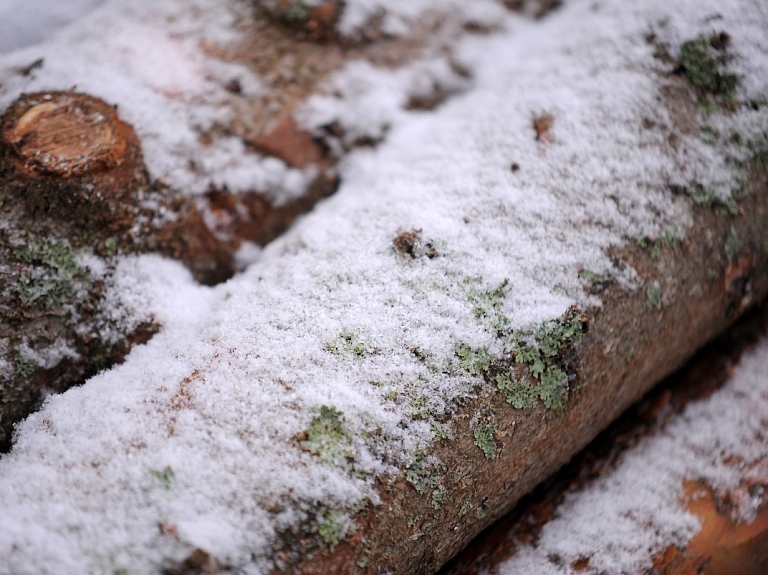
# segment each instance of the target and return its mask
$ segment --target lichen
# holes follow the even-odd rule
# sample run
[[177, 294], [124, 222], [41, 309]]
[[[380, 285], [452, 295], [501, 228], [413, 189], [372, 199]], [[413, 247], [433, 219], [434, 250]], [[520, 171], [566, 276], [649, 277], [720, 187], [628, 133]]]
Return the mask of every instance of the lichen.
[[476, 426], [473, 432], [475, 440], [474, 444], [482, 450], [486, 458], [492, 460], [496, 458], [498, 451], [495, 441], [495, 436], [498, 431], [498, 425], [494, 418], [482, 422]]
[[468, 345], [463, 343], [456, 343], [454, 350], [456, 355], [459, 359], [459, 368], [463, 371], [471, 375], [481, 375], [487, 371], [494, 360], [493, 356], [487, 349], [482, 347], [475, 349]]
[[434, 474], [434, 467], [428, 463], [425, 453], [421, 450], [416, 449], [410, 452], [411, 463], [406, 468], [405, 473], [405, 477], [408, 482], [412, 484], [418, 493], [424, 494], [438, 485], [439, 481], [438, 477]]
[[75, 296], [77, 283], [87, 282], [89, 278], [87, 271], [78, 266], [75, 252], [68, 243], [56, 241], [50, 238], [39, 240], [33, 240], [13, 251], [14, 258], [20, 263], [28, 265], [21, 272], [15, 285], [14, 290], [23, 304], [31, 304], [49, 311], [58, 311]]
[[439, 488], [432, 490], [431, 499], [431, 505], [433, 509], [437, 510], [441, 507], [444, 500], [445, 494], [443, 490]]
[[316, 409], [317, 414], [313, 419], [310, 426], [302, 435], [300, 442], [301, 448], [319, 457], [323, 464], [333, 467], [340, 467], [350, 470], [355, 457], [351, 435], [345, 428], [345, 420], [342, 412], [333, 407], [323, 405]]
[[514, 359], [516, 363], [527, 365], [535, 381], [531, 382], [524, 381], [520, 382], [514, 381], [511, 374], [503, 371], [496, 375], [496, 386], [505, 396], [508, 403], [519, 409], [531, 408], [535, 406], [536, 400], [540, 399], [547, 408], [557, 411], [564, 409], [567, 401], [569, 392], [567, 374], [555, 364], [562, 352], [580, 343], [585, 327], [585, 319], [575, 308], [570, 308], [561, 318], [541, 324], [539, 328], [531, 333], [517, 332], [514, 337]]
[[708, 36], [702, 35], [682, 43], [680, 50], [680, 69], [691, 81], [695, 85], [704, 91], [714, 95], [722, 96], [727, 99], [732, 99], [739, 82], [739, 76], [728, 71], [726, 49], [731, 40], [725, 32], [719, 32]]
[[506, 334], [509, 330], [510, 320], [503, 312], [503, 301], [510, 280], [504, 279], [495, 289], [482, 289], [482, 277], [477, 277], [468, 277], [463, 280], [461, 285], [468, 302], [472, 306], [473, 314], [488, 330], [500, 337]]
[[163, 470], [149, 469], [149, 474], [154, 483], [163, 490], [170, 491], [175, 480], [175, 474], [170, 466], [166, 466]]
[[468, 495], [465, 498], [459, 511], [459, 516], [464, 517], [469, 511], [473, 505], [472, 497]]
[[347, 330], [343, 330], [333, 339], [325, 344], [326, 350], [335, 355], [351, 358], [362, 358], [373, 351], [354, 333]]
[[662, 292], [661, 287], [658, 281], [654, 281], [652, 284], [647, 287], [646, 292], [646, 304], [649, 309], [660, 309], [662, 305]]
[[520, 382], [512, 380], [508, 372], [503, 372], [497, 375], [496, 380], [498, 389], [505, 397], [508, 403], [517, 409], [530, 409], [535, 407], [537, 403], [538, 393], [536, 389], [527, 381]]
[[333, 553], [338, 544], [343, 540], [346, 534], [346, 523], [342, 514], [337, 511], [331, 510], [318, 514], [318, 534], [329, 547], [331, 553]]
[[695, 203], [703, 207], [713, 209], [718, 215], [729, 216], [735, 216], [738, 212], [738, 206], [735, 200], [731, 195], [724, 197], [718, 193], [712, 186], [696, 183], [691, 189], [691, 195]]

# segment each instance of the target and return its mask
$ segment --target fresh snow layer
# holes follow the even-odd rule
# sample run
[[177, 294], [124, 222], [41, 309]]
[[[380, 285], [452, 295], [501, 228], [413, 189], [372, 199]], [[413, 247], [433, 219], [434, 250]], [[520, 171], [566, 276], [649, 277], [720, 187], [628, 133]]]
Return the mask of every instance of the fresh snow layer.
[[[233, 78], [238, 80], [246, 96], [260, 93], [263, 89], [260, 80], [244, 66], [224, 62], [210, 55], [205, 46], [224, 46], [243, 38], [236, 25], [252, 17], [248, 2], [237, 0], [109, 0], [62, 30], [46, 43], [15, 51], [0, 57], [0, 109], [5, 107], [22, 92], [75, 89], [101, 98], [117, 106], [121, 117], [134, 127], [141, 141], [145, 161], [153, 177], [186, 194], [204, 193], [212, 184], [233, 191], [261, 191], [278, 204], [302, 194], [316, 173], [309, 169], [301, 171], [287, 167], [282, 161], [249, 152], [239, 138], [220, 136], [208, 145], [201, 143], [201, 134], [226, 124], [235, 113], [234, 97], [225, 87]], [[42, 66], [27, 75], [16, 72], [41, 58]], [[18, 16], [11, 14], [3, 25], [12, 27], [25, 16], [22, 11]]]
[[[536, 545], [519, 547], [514, 556], [499, 567], [498, 575], [560, 575], [577, 572], [569, 567], [578, 559], [589, 558], [589, 573], [644, 573], [651, 569], [653, 555], [672, 545], [684, 546], [700, 528], [697, 518], [684, 509], [684, 480], [701, 480], [720, 493], [741, 489], [750, 479], [764, 482], [768, 471], [768, 448], [764, 437], [768, 411], [768, 340], [743, 358], [739, 367], [724, 387], [708, 399], [689, 405], [684, 413], [672, 420], [664, 431], [626, 453], [615, 470], [605, 474], [594, 484], [566, 498], [543, 529]], [[736, 500], [739, 505], [734, 519], [750, 522], [754, 517], [763, 498], [746, 497]], [[549, 559], [554, 556], [561, 557], [557, 565]]]
[[44, 40], [61, 28], [85, 14], [104, 0], [4, 0], [0, 7], [0, 55]]
[[[271, 547], [280, 532], [325, 510], [345, 510], [368, 496], [375, 504], [374, 476], [386, 477], [410, 462], [413, 451], [429, 445], [434, 436], [434, 414], [450, 411], [453, 399], [471, 394], [481, 380], [460, 373], [454, 351], [458, 343], [505, 352], [494, 331], [474, 316], [467, 290], [492, 290], [509, 279], [502, 310], [515, 330], [560, 316], [571, 305], [598, 305], [577, 278], [581, 268], [612, 275], [628, 286], [640, 285], [630, 269], [614, 269], [605, 248], [673, 229], [683, 234], [691, 219], [685, 199], [671, 195], [668, 183], [697, 181], [733, 183], [721, 154], [692, 138], [684, 142], [685, 162], [678, 160], [659, 131], [641, 129], [644, 117], [664, 126], [671, 122], [658, 100], [658, 80], [664, 71], [643, 36], [661, 21], [673, 49], [684, 39], [713, 30], [709, 17], [718, 13], [717, 28], [731, 32], [736, 70], [750, 75], [750, 90], [767, 91], [766, 9], [758, 2], [710, 0], [572, 1], [548, 20], [532, 23], [507, 14], [500, 33], [465, 41], [455, 48], [473, 75], [473, 87], [432, 112], [405, 112], [389, 99], [362, 98], [388, 134], [379, 148], [356, 151], [343, 160], [341, 190], [263, 251], [243, 274], [213, 289], [196, 287], [180, 266], [149, 256], [126, 261], [110, 284], [123, 301], [143, 301], [150, 280], [150, 308], [166, 322], [162, 333], [131, 353], [124, 364], [46, 402], [43, 408], [18, 426], [14, 449], [0, 461], [0, 574], [153, 573], [197, 546], [240, 573], [264, 573], [274, 565]], [[98, 50], [92, 31], [59, 36], [46, 51], [47, 79], [32, 79], [32, 90], [51, 86], [54, 77], [78, 77], [78, 87], [121, 103], [121, 112], [139, 129], [149, 161], [172, 164], [173, 154], [196, 154], [186, 122], [198, 111], [209, 120], [216, 107], [196, 52], [196, 40], [237, 16], [235, 3], [197, 0], [183, 3], [198, 19], [170, 18], [178, 1], [108, 3], [92, 16], [107, 38], [147, 37], [148, 45], [127, 41], [118, 58]], [[361, 77], [378, 91], [382, 73], [407, 85], [411, 76], [352, 65], [330, 83], [344, 89], [309, 102], [304, 120], [332, 117], [362, 132], [377, 128], [355, 106], [360, 93], [344, 83]], [[307, 429], [322, 404], [343, 412], [355, 469], [328, 466], [298, 447], [297, 434]], [[435, 247], [439, 257], [410, 259], [393, 251], [393, 237], [413, 228]], [[550, 142], [536, 142], [531, 119], [545, 112], [555, 116]], [[765, 110], [735, 113], [731, 120], [758, 131], [766, 128]], [[142, 111], [157, 110], [158, 102], [168, 102], [168, 117], [141, 119]], [[164, 76], [153, 55], [158, 46], [175, 72]], [[8, 103], [20, 87], [13, 79], [1, 97]], [[141, 90], [124, 78], [147, 78]], [[15, 52], [16, 61], [25, 62], [35, 54]], [[425, 409], [413, 418], [414, 403]]]

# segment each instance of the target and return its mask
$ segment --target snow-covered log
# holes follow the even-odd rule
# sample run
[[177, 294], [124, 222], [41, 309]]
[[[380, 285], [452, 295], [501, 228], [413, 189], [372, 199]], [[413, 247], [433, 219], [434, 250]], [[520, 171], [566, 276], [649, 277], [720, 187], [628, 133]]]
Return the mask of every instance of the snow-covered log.
[[[69, 87], [114, 106], [138, 136], [150, 186], [196, 206], [210, 230], [233, 221], [211, 209], [209, 190], [261, 195], [277, 205], [303, 195], [321, 173], [340, 178], [339, 190], [262, 251], [253, 249], [243, 272], [217, 287], [203, 287], [177, 262], [125, 248], [110, 265], [103, 315], [125, 326], [150, 317], [162, 330], [115, 367], [56, 397], [16, 427], [13, 449], [0, 460], [0, 573], [230, 572], [385, 573], [433, 572], [475, 534], [566, 461], [621, 412], [768, 292], [766, 241], [768, 138], [768, 13], [754, 1], [572, 1], [542, 20], [527, 20], [496, 0], [348, 0], [335, 15], [333, 32], [314, 38], [320, 2], [292, 2], [279, 25], [261, 18], [287, 8], [281, 3], [112, 0], [43, 46], [6, 55], [0, 102], [8, 111], [27, 94], [61, 93]], [[312, 144], [299, 161], [285, 154], [285, 134]], [[24, 154], [24, 131], [10, 119], [12, 154]], [[20, 263], [47, 264], [41, 256], [23, 255]], [[34, 361], [40, 356], [29, 343], [21, 357]], [[287, 37], [296, 51], [282, 51]]]

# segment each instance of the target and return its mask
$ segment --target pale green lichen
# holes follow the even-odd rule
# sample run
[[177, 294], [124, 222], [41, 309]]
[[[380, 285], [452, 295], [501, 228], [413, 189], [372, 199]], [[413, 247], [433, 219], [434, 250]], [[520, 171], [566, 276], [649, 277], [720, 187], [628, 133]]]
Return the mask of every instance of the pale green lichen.
[[318, 534], [329, 547], [332, 554], [338, 544], [343, 540], [346, 534], [346, 523], [342, 514], [334, 510], [330, 510], [318, 515]]
[[702, 35], [690, 40], [685, 41], [680, 47], [680, 67], [687, 77], [699, 88], [714, 95], [721, 96], [727, 100], [732, 100], [736, 89], [739, 83], [739, 77], [727, 70], [727, 59], [725, 50], [729, 42], [729, 36], [722, 32], [706, 36]]
[[434, 467], [428, 463], [425, 453], [421, 450], [416, 449], [410, 452], [411, 463], [406, 467], [405, 474], [406, 480], [413, 485], [419, 494], [424, 494], [438, 485], [439, 479], [434, 474]]
[[445, 494], [443, 490], [439, 488], [432, 490], [431, 499], [431, 505], [433, 509], [437, 510], [441, 507], [444, 500]]
[[13, 364], [13, 375], [16, 377], [25, 378], [34, 374], [38, 367], [36, 362], [32, 359], [18, 354], [14, 359]]
[[362, 358], [373, 351], [367, 346], [365, 342], [361, 341], [357, 335], [351, 331], [343, 330], [333, 339], [326, 343], [325, 347], [327, 351], [335, 355], [356, 359]]
[[163, 470], [149, 469], [149, 474], [154, 483], [163, 490], [170, 491], [175, 480], [175, 474], [170, 466], [166, 466]]
[[462, 343], [457, 343], [454, 349], [455, 353], [459, 358], [459, 368], [470, 375], [481, 375], [488, 370], [494, 359], [493, 355], [485, 348], [480, 348], [474, 349], [469, 345]]
[[580, 343], [584, 332], [583, 318], [575, 308], [570, 308], [562, 317], [556, 320], [544, 323], [532, 333], [517, 333], [513, 340], [515, 344], [514, 354], [516, 363], [527, 365], [536, 382], [513, 382], [511, 375], [503, 372], [496, 376], [497, 387], [505, 396], [508, 402], [518, 409], [533, 408], [539, 398], [547, 408], [557, 411], [563, 410], [567, 402], [569, 392], [567, 374], [554, 364], [562, 352]]
[[495, 288], [485, 290], [482, 286], [482, 277], [477, 277], [468, 277], [463, 280], [461, 286], [477, 320], [481, 322], [488, 330], [497, 335], [502, 336], [509, 330], [510, 319], [503, 313], [503, 301], [510, 280], [505, 279]]
[[497, 375], [496, 380], [498, 389], [505, 397], [508, 403], [517, 409], [530, 409], [536, 407], [538, 395], [536, 388], [532, 386], [530, 382], [520, 382], [512, 380], [508, 372], [503, 372]]
[[660, 284], [656, 281], [647, 287], [646, 292], [646, 304], [649, 309], [660, 309], [662, 305], [662, 292]]
[[81, 269], [77, 264], [75, 252], [68, 243], [56, 241], [50, 238], [39, 240], [33, 240], [13, 251], [14, 258], [19, 262], [31, 266], [21, 271], [14, 289], [22, 303], [35, 305], [51, 311], [59, 310], [74, 297], [78, 283], [90, 281], [87, 270]]
[[473, 506], [472, 496], [467, 495], [465, 498], [459, 511], [459, 516], [463, 517], [470, 511]]
[[704, 207], [713, 209], [718, 215], [729, 216], [735, 216], [738, 212], [738, 206], [734, 198], [731, 196], [724, 197], [716, 192], [712, 186], [708, 186], [701, 184], [695, 184], [691, 191], [691, 195], [695, 203]]
[[316, 414], [300, 442], [302, 448], [319, 457], [322, 463], [329, 466], [351, 469], [354, 458], [354, 450], [352, 444], [352, 437], [345, 427], [345, 420], [342, 412], [333, 407], [323, 405], [316, 409]]
[[495, 441], [495, 436], [498, 431], [498, 426], [495, 420], [491, 419], [490, 421], [484, 421], [476, 426], [474, 430], [475, 445], [482, 450], [486, 458], [492, 460], [496, 458], [498, 451]]

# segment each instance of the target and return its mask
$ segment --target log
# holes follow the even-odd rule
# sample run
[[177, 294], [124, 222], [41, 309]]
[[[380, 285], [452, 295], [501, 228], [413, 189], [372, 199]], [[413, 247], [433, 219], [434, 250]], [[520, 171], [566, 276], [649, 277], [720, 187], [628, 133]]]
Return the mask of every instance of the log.
[[[275, 242], [244, 273], [209, 291], [186, 284], [190, 314], [168, 304], [165, 329], [118, 366], [54, 398], [17, 427], [15, 446], [0, 462], [0, 551], [11, 573], [110, 571], [169, 572], [430, 573], [567, 460], [644, 393], [768, 293], [766, 149], [762, 30], [765, 17], [751, 2], [705, 3], [722, 15], [714, 33], [682, 6], [660, 2], [641, 6], [615, 0], [594, 9], [574, 3], [537, 22], [525, 22], [492, 1], [448, 9], [440, 15], [457, 35], [454, 67], [445, 58], [391, 68], [359, 62], [337, 67], [320, 95], [295, 109], [294, 121], [335, 154], [349, 153], [339, 165], [340, 190]], [[433, 74], [433, 88], [455, 87], [463, 69], [466, 90], [431, 110], [408, 110], [413, 98], [431, 92], [418, 82], [426, 69]], [[406, 23], [410, 7], [392, 2], [390, 26]], [[257, 142], [260, 127], [238, 121], [242, 141]], [[370, 5], [349, 0], [337, 26], [343, 34], [346, 15]], [[478, 28], [478, 7], [503, 22]]]
[[[716, 488], [703, 478], [683, 480], [670, 500], [662, 489], [645, 501], [647, 507], [656, 508], [656, 513], [646, 514], [634, 504], [617, 505], [618, 500], [605, 501], [617, 493], [609, 488], [600, 496], [595, 497], [596, 486], [611, 483], [622, 485], [617, 476], [628, 458], [640, 457], [643, 450], [657, 460], [648, 466], [648, 476], [662, 481], [658, 469], [667, 455], [648, 445], [674, 425], [684, 427], [683, 415], [689, 406], [718, 401], [716, 394], [729, 386], [747, 362], [760, 364], [765, 372], [765, 337], [768, 332], [768, 308], [764, 302], [723, 335], [697, 353], [688, 364], [656, 387], [592, 442], [570, 462], [518, 504], [514, 510], [481, 534], [440, 571], [441, 575], [474, 575], [480, 573], [511, 575], [535, 568], [529, 563], [523, 566], [521, 557], [532, 549], [540, 561], [549, 552], [542, 545], [545, 529], [552, 529], [559, 520], [569, 521], [577, 548], [570, 554], [549, 562], [553, 572], [590, 572], [600, 569], [599, 561], [613, 560], [615, 569], [628, 569], [620, 564], [635, 541], [642, 538], [654, 539], [653, 532], [661, 532], [666, 535], [650, 547], [635, 546], [635, 568], [629, 571], [663, 575], [744, 573], [757, 574], [765, 571], [765, 546], [768, 539], [768, 514], [759, 492], [767, 479], [764, 472], [754, 470], [764, 464], [764, 456], [752, 460], [721, 449], [718, 426], [736, 430], [754, 416], [745, 405], [734, 405], [732, 400], [721, 404], [721, 411], [729, 413], [720, 423], [713, 421], [711, 435], [698, 441], [701, 456], [709, 458], [711, 471], [723, 458], [739, 464], [731, 467], [739, 484]], [[632, 509], [634, 517], [643, 517], [644, 524], [635, 524], [635, 534], [626, 528], [622, 531], [623, 549], [610, 546], [608, 532], [587, 541], [586, 531], [605, 519], [594, 513], [587, 527], [572, 503], [591, 495], [593, 509]], [[662, 509], [667, 513], [693, 514], [700, 526], [671, 543], [670, 520], [657, 512]], [[678, 433], [665, 446], [680, 455], [685, 451], [685, 437]], [[634, 496], [623, 486], [619, 497], [631, 502]], [[756, 426], [756, 435], [765, 428]], [[605, 524], [616, 520], [611, 516]]]
[[[109, 100], [71, 90], [35, 91], [14, 96], [0, 118], [0, 202], [5, 223], [1, 261], [9, 269], [1, 281], [3, 320], [0, 325], [4, 371], [0, 400], [0, 451], [9, 449], [14, 425], [39, 406], [48, 393], [58, 393], [119, 362], [135, 344], [147, 341], [160, 327], [159, 319], [136, 309], [133, 315], [145, 317], [136, 327], [104, 318], [102, 307], [123, 305], [104, 292], [104, 282], [127, 255], [158, 253], [184, 262], [199, 282], [210, 286], [227, 280], [243, 265], [237, 260], [238, 249], [252, 242], [262, 247], [286, 231], [296, 219], [335, 191], [339, 181], [335, 167], [355, 144], [330, 150], [322, 134], [310, 135], [293, 117], [296, 108], [319, 90], [324, 80], [347, 60], [364, 58], [380, 65], [395, 66], [440, 48], [443, 34], [435, 33], [434, 47], [415, 33], [370, 45], [368, 36], [344, 37], [333, 32], [339, 4], [331, 2], [309, 9], [301, 20], [285, 21], [290, 8], [286, 3], [254, 7], [253, 13], [238, 24], [249, 30], [238, 43], [225, 47], [199, 39], [203, 55], [216, 66], [241, 67], [269, 78], [259, 93], [251, 94], [236, 74], [217, 87], [229, 100], [218, 104], [219, 113], [231, 116], [228, 125], [200, 131], [199, 163], [206, 161], [218, 139], [234, 138], [253, 164], [268, 156], [299, 177], [299, 191], [274, 190], [276, 183], [261, 174], [244, 185], [236, 176], [232, 185], [224, 174], [219, 182], [192, 158], [182, 158], [182, 168], [211, 183], [195, 192], [183, 188], [188, 179], [173, 183], [164, 173], [148, 169], [136, 130], [118, 115], [118, 106], [141, 116], [162, 117], [178, 97], [174, 92], [144, 109], [127, 94], [112, 94]], [[19, 287], [36, 274], [57, 282], [61, 273], [57, 269], [85, 252], [97, 257], [106, 271], [95, 279], [84, 263], [74, 273], [79, 281], [62, 280], [67, 296], [47, 302], [36, 296], [32, 302]], [[12, 66], [17, 83], [6, 89], [6, 98], [44, 81], [58, 51], [54, 45], [30, 66]], [[104, 42], [104, 52], [132, 49], [120, 45], [120, 36], [104, 39], [90, 31], [84, 34], [92, 42]], [[130, 90], [141, 90], [147, 78], [142, 68], [122, 78]], [[102, 324], [100, 330], [120, 333], [118, 346], [93, 332], [82, 335], [90, 324]], [[434, 105], [446, 96], [438, 83], [425, 91], [423, 98]], [[71, 75], [72, 85], [80, 81], [65, 58], [51, 74]], [[67, 354], [42, 358], [48, 349], [67, 347]], [[153, 122], [147, 122], [138, 130], [146, 137], [153, 137]], [[143, 26], [142, 15], [130, 14], [123, 21]], [[52, 249], [65, 253], [56, 261], [42, 252]], [[109, 94], [112, 78], [95, 88]], [[343, 139], [343, 129], [335, 125], [333, 138]], [[188, 129], [176, 124], [171, 130]]]

